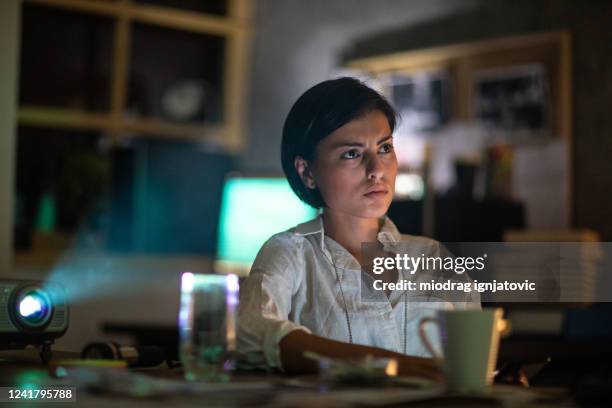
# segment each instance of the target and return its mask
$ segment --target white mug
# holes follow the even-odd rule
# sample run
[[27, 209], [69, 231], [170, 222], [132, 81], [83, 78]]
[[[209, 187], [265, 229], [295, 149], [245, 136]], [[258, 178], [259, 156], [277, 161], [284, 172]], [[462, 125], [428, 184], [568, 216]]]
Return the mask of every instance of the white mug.
[[[433, 357], [441, 362], [447, 378], [447, 385], [452, 391], [469, 392], [483, 392], [492, 384], [497, 361], [500, 333], [503, 327], [503, 311], [500, 307], [495, 309], [473, 310], [438, 310], [436, 318], [423, 318], [419, 324], [419, 335], [426, 349], [431, 353]], [[436, 323], [439, 328], [440, 338], [444, 355], [440, 355], [434, 348], [428, 339], [424, 327], [429, 323]]]

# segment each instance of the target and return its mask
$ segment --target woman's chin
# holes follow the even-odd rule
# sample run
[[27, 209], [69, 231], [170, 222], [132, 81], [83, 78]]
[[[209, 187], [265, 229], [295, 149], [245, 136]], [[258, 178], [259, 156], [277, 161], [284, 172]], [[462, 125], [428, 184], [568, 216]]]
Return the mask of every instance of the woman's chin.
[[391, 200], [373, 200], [368, 199], [364, 200], [356, 200], [351, 202], [337, 203], [328, 207], [327, 210], [339, 213], [343, 213], [349, 215], [360, 218], [366, 218], [371, 219], [375, 218], [378, 219], [386, 215], [391, 203]]
[[379, 218], [383, 217], [387, 213], [390, 203], [383, 202], [375, 204], [370, 203], [362, 208], [360, 212], [362, 213], [362, 218]]

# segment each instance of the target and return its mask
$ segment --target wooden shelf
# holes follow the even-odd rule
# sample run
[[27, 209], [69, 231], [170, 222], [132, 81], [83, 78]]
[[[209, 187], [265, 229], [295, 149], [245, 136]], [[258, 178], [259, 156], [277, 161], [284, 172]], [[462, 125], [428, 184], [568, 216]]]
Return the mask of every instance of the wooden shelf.
[[132, 133], [139, 133], [145, 136], [151, 136], [184, 139], [215, 141], [222, 140], [223, 129], [223, 125], [198, 125], [177, 123], [168, 121], [153, 119], [120, 119], [117, 123], [117, 128], [121, 134]]
[[233, 143], [223, 136], [226, 132], [224, 125], [202, 125], [186, 124], [154, 119], [137, 119], [125, 118], [115, 119], [109, 114], [91, 113], [73, 109], [27, 106], [19, 109], [18, 116], [18, 124], [32, 127], [57, 128], [75, 130], [117, 132], [119, 137], [134, 133], [138, 133], [144, 136], [165, 137], [174, 139], [205, 140], [220, 144], [230, 149], [234, 149]]
[[110, 114], [91, 113], [75, 109], [28, 106], [19, 107], [18, 114], [18, 123], [25, 126], [38, 127], [57, 128], [75, 130], [107, 130], [111, 128], [111, 118]]
[[385, 73], [391, 71], [422, 71], [433, 67], [437, 68], [448, 67], [454, 60], [477, 56], [491, 52], [500, 52], [518, 49], [555, 44], [568, 41], [569, 34], [565, 31], [558, 31], [536, 34], [522, 35], [465, 43], [454, 44], [420, 49], [404, 51], [350, 61], [347, 65], [349, 68], [360, 69], [373, 73]]
[[142, 4], [135, 4], [128, 2], [113, 2], [97, 0], [24, 0], [28, 3], [86, 13], [127, 19], [139, 22], [195, 32], [224, 35], [247, 29], [244, 25], [245, 21], [237, 21], [232, 17], [223, 17], [192, 11], [186, 11], [165, 7]]

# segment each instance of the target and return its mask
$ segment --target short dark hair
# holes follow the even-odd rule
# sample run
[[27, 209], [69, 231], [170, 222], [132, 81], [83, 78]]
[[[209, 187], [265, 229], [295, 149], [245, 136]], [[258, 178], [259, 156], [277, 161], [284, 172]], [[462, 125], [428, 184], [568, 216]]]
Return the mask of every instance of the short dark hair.
[[374, 110], [380, 110], [387, 118], [392, 133], [395, 129], [396, 121], [396, 112], [388, 101], [380, 94], [357, 79], [349, 77], [343, 77], [322, 82], [312, 87], [302, 94], [294, 104], [287, 116], [283, 129], [281, 149], [281, 160], [284, 173], [292, 189], [301, 200], [315, 208], [325, 207], [325, 203], [318, 189], [307, 189], [294, 166], [295, 159], [298, 155], [310, 162], [314, 160], [315, 150], [318, 143], [337, 129], [354, 119]]

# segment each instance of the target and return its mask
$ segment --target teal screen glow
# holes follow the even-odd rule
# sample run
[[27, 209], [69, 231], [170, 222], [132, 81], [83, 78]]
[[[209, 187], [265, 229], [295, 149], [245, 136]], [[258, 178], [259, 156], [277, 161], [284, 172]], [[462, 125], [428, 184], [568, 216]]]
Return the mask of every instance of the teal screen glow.
[[246, 265], [251, 265], [263, 243], [271, 236], [315, 217], [317, 211], [299, 200], [293, 192], [285, 178], [229, 178], [225, 185], [223, 193], [219, 227], [218, 260], [234, 262]]

